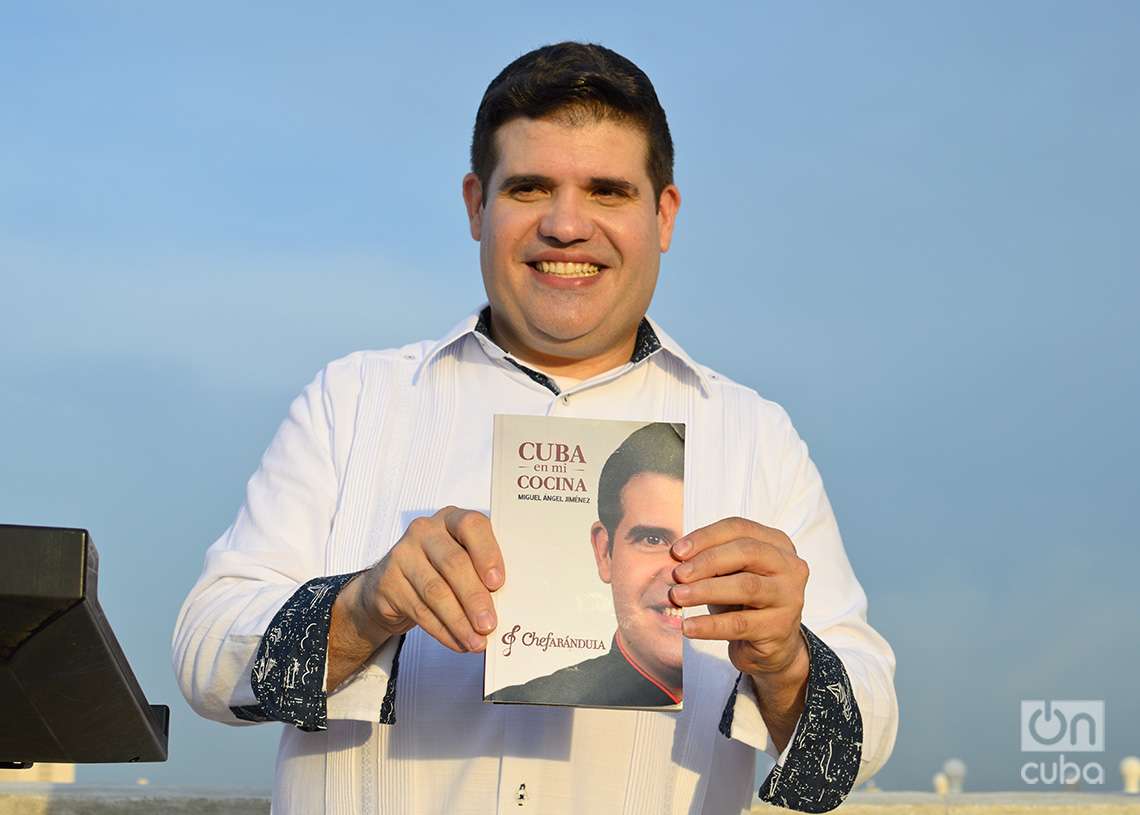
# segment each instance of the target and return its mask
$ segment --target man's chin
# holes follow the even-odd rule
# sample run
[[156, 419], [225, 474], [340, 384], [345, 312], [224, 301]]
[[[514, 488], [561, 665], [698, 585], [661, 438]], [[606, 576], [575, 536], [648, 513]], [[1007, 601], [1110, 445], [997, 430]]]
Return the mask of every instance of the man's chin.
[[568, 359], [589, 359], [600, 355], [607, 350], [607, 343], [604, 337], [599, 336], [599, 324], [594, 321], [551, 320], [531, 320], [530, 336], [526, 338], [527, 344], [536, 351], [547, 356]]

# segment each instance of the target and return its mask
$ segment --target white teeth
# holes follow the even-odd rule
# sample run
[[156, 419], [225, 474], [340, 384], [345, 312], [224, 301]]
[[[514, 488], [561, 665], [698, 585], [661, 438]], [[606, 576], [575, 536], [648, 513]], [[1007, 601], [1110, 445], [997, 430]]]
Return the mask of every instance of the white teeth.
[[663, 609], [662, 613], [667, 616], [671, 616], [681, 618], [683, 615], [683, 609], [671, 607], [667, 607]]
[[596, 275], [600, 270], [599, 266], [589, 263], [563, 262], [538, 261], [533, 264], [540, 273], [563, 277], [584, 277]]

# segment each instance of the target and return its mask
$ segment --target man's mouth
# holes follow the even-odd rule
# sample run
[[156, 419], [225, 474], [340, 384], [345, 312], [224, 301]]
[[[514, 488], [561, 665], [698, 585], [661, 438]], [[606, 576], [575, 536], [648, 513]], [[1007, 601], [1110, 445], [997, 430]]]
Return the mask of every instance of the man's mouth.
[[653, 609], [664, 618], [664, 622], [671, 627], [680, 628], [683, 617], [683, 609], [670, 605], [656, 606]]
[[593, 277], [601, 272], [602, 267], [592, 263], [582, 262], [548, 261], [537, 261], [527, 264], [540, 273], [561, 278], [574, 278]]

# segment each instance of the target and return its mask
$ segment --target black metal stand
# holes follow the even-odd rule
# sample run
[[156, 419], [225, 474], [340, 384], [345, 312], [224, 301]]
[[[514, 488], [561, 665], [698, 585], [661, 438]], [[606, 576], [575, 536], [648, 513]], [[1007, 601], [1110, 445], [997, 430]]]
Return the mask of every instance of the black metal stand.
[[96, 599], [98, 555], [86, 530], [0, 525], [0, 723], [0, 767], [27, 768], [34, 762], [78, 763], [166, 761], [170, 709], [148, 703]]

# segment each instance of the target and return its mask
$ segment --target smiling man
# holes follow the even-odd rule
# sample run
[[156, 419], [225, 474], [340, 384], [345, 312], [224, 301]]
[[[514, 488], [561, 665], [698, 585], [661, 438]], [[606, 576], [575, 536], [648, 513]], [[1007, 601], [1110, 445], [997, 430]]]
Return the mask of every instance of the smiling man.
[[491, 327], [494, 338], [508, 351], [520, 353], [541, 369], [572, 377], [583, 377], [618, 367], [630, 359], [638, 326], [649, 305], [656, 285], [661, 253], [668, 250], [680, 201], [678, 189], [664, 179], [650, 179], [646, 165], [646, 137], [639, 127], [597, 116], [604, 111], [581, 107], [553, 111], [546, 119], [516, 118], [498, 127], [495, 151], [498, 160], [492, 174], [473, 172], [464, 179], [463, 190], [473, 238], [479, 241], [484, 283], [491, 306]]
[[[782, 408], [695, 361], [646, 315], [680, 207], [667, 119], [649, 79], [634, 63], [603, 47], [563, 42], [524, 54], [493, 79], [479, 106], [463, 195], [471, 235], [477, 242], [487, 301], [441, 339], [352, 355], [329, 364], [295, 401], [252, 479], [235, 522], [207, 552], [205, 570], [181, 609], [174, 636], [174, 666], [185, 696], [200, 714], [228, 724], [284, 721], [272, 804], [276, 813], [592, 812], [747, 812], [759, 768], [762, 799], [804, 811], [827, 811], [881, 767], [892, 750], [897, 723], [893, 652], [866, 620], [867, 600], [851, 568], [818, 472]], [[683, 489], [687, 530], [656, 555], [648, 583], [614, 585], [615, 604], [628, 612], [631, 656], [667, 687], [674, 652], [659, 647], [644, 613], [671, 619], [664, 602], [690, 610], [684, 621], [684, 712], [495, 706], [481, 703], [485, 637], [496, 625], [493, 592], [512, 578], [482, 508], [489, 506], [492, 418], [497, 412], [684, 423], [689, 454]], [[593, 533], [600, 574], [617, 575], [629, 534], [619, 527]], [[644, 489], [677, 489], [643, 474], [624, 488], [627, 515]]]

